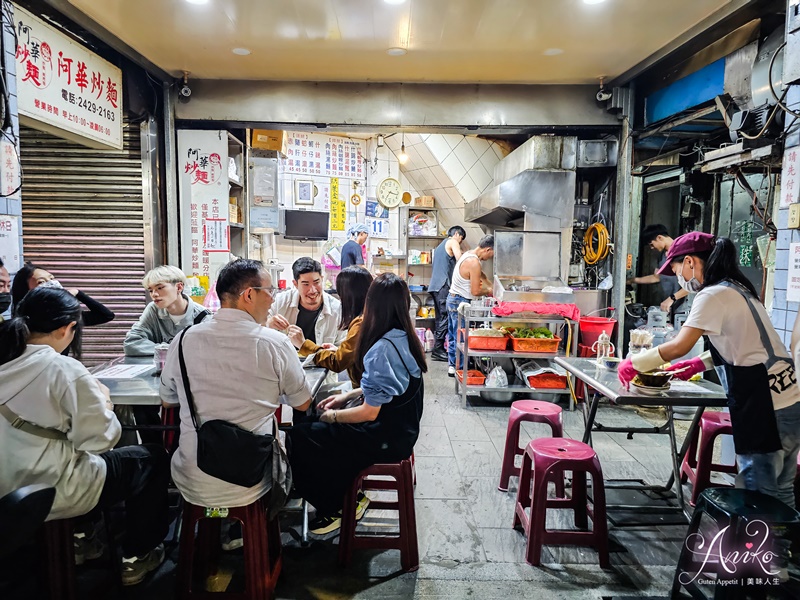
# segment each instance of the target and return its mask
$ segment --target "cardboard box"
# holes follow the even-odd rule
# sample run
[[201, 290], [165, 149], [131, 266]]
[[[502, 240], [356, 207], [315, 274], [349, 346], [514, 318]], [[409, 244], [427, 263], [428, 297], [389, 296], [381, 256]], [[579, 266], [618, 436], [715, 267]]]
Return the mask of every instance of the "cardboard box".
[[415, 198], [413, 202], [412, 206], [416, 207], [433, 208], [435, 207], [435, 200], [434, 196], [421, 196]]
[[286, 154], [287, 138], [287, 132], [280, 130], [266, 130], [254, 129], [252, 136], [252, 148], [277, 151]]

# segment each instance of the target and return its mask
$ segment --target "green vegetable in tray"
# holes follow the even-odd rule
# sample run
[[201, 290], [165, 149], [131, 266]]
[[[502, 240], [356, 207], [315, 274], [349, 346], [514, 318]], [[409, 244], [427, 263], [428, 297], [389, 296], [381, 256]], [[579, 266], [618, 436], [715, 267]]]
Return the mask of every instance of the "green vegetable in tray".
[[526, 328], [518, 329], [513, 333], [513, 337], [520, 338], [552, 339], [556, 336], [546, 327], [539, 327], [534, 329]]

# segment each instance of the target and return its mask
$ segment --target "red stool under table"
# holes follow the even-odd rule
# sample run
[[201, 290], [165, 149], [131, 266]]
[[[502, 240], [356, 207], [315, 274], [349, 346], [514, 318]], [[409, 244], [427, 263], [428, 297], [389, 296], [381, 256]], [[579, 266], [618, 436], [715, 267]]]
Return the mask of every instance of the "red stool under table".
[[[401, 553], [401, 566], [404, 571], [416, 571], [419, 566], [419, 558], [414, 499], [414, 491], [411, 459], [406, 459], [398, 463], [377, 464], [363, 470], [354, 481], [344, 500], [343, 506], [350, 509], [343, 512], [339, 546], [339, 561], [342, 566], [350, 566], [353, 549], [399, 549]], [[397, 502], [371, 500], [369, 507], [373, 509], [397, 510], [399, 514], [399, 534], [385, 535], [361, 535], [356, 532], [355, 508], [359, 490], [395, 490], [397, 494]], [[375, 476], [391, 477], [392, 480], [371, 478]]]
[[[531, 422], [546, 423], [551, 427], [552, 437], [563, 437], [562, 408], [550, 402], [531, 400], [520, 400], [512, 403], [508, 422], [504, 453], [503, 457], [500, 482], [498, 488], [502, 492], [508, 491], [510, 476], [519, 476], [519, 469], [515, 467], [515, 457], [523, 454], [524, 450], [519, 445], [520, 426], [522, 422]], [[559, 497], [563, 497], [563, 480], [560, 485], [556, 482]]]
[[[591, 447], [581, 442], [565, 438], [539, 438], [531, 442], [525, 449], [521, 471], [513, 524], [514, 528], [522, 527], [527, 537], [526, 561], [534, 566], [540, 565], [542, 545], [572, 545], [593, 547], [598, 551], [600, 567], [609, 567], [609, 557], [605, 497], [602, 471], [598, 457]], [[546, 530], [546, 512], [547, 508], [571, 508], [574, 512], [575, 527], [588, 529], [588, 517], [592, 517], [592, 531]], [[554, 479], [563, 480], [564, 471], [573, 472], [572, 498], [548, 499], [548, 482]], [[588, 506], [586, 475], [592, 475], [593, 507]], [[530, 508], [530, 516], [525, 512]]]
[[701, 492], [710, 487], [727, 487], [717, 484], [711, 484], [711, 471], [734, 474], [738, 472], [736, 465], [722, 465], [713, 463], [713, 452], [715, 439], [721, 435], [732, 435], [732, 428], [729, 413], [713, 411], [715, 412], [704, 412], [701, 418], [699, 429], [695, 430], [688, 449], [681, 466], [681, 479], [682, 483], [689, 480], [693, 487], [690, 502], [693, 507]]
[[[269, 519], [265, 502], [263, 498], [249, 505], [242, 507], [208, 509], [184, 502], [177, 580], [179, 599], [268, 600], [273, 596], [282, 563], [280, 533], [278, 518]], [[244, 546], [245, 590], [239, 593], [214, 593], [193, 589], [195, 567], [201, 572], [201, 580], [214, 573], [214, 563], [220, 552], [220, 527], [222, 517], [241, 521]], [[195, 525], [198, 530], [195, 540]]]

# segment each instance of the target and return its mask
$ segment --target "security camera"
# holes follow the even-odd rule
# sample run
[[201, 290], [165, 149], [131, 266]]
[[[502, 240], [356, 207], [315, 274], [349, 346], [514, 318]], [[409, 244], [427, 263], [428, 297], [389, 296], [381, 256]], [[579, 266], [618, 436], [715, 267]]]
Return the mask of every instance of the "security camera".
[[599, 102], [605, 102], [611, 99], [612, 97], [612, 93], [601, 89], [597, 92], [596, 96], [596, 100]]
[[192, 91], [188, 83], [188, 72], [184, 72], [183, 77], [183, 81], [179, 89], [179, 99], [184, 102], [188, 102], [191, 96]]

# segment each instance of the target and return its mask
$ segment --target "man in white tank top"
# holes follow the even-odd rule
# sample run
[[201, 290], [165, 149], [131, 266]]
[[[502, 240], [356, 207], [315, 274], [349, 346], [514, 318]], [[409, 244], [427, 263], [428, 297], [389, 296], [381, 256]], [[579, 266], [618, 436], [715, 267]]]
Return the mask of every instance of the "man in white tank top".
[[492, 259], [494, 252], [494, 238], [491, 234], [482, 238], [475, 249], [464, 253], [454, 266], [451, 283], [450, 292], [447, 299], [448, 327], [448, 357], [449, 363], [448, 376], [455, 376], [455, 345], [458, 318], [457, 311], [459, 305], [463, 302], [468, 302], [475, 298], [492, 294], [491, 282], [481, 269], [482, 262]]

